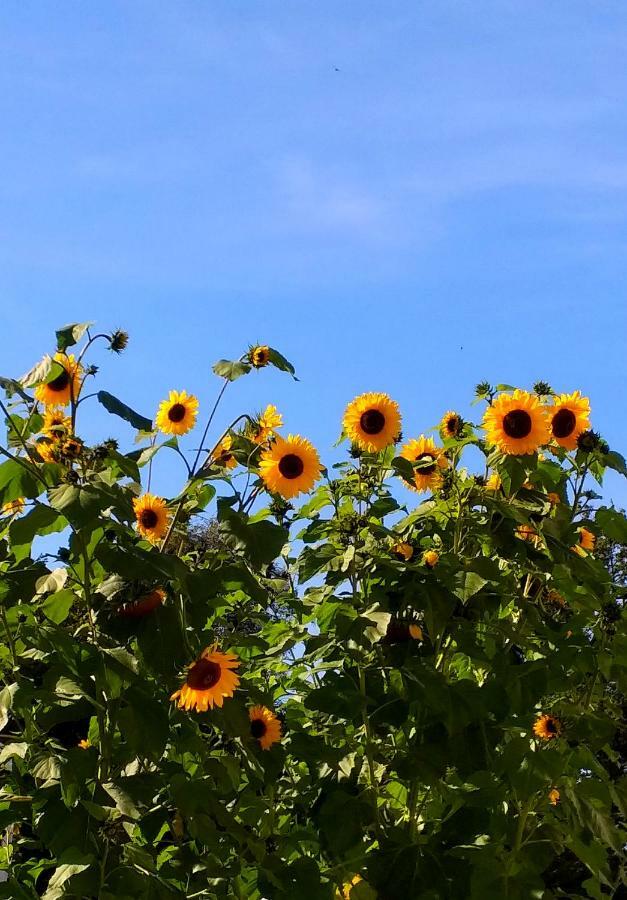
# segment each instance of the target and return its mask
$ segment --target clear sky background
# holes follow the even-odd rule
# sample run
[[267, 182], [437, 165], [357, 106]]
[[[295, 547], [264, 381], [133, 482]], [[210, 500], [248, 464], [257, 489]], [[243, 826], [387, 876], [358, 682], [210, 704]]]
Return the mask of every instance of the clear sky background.
[[[102, 356], [98, 383], [149, 416], [170, 387], [193, 390], [207, 409], [218, 385], [210, 366], [218, 357], [239, 355], [250, 342], [270, 343], [295, 362], [301, 382], [268, 370], [238, 381], [227, 393], [221, 424], [240, 411], [276, 402], [289, 429], [311, 437], [328, 463], [345, 402], [364, 390], [387, 390], [401, 403], [406, 437], [431, 428], [448, 407], [469, 415], [474, 384], [482, 378], [528, 386], [541, 377], [560, 390], [582, 389], [592, 397], [594, 423], [615, 450], [627, 449], [624, 389], [627, 324], [627, 3], [571, 0], [383, 2], [191, 0], [67, 2], [3, 0], [0, 10], [0, 266], [1, 375], [21, 375], [52, 343], [53, 330], [66, 322], [96, 319], [100, 328], [126, 327], [132, 340], [123, 357]], [[94, 413], [83, 427], [92, 436], [133, 436], [123, 423], [114, 427]], [[180, 472], [174, 455], [158, 465], [158, 487], [174, 492]], [[606, 487], [619, 504], [627, 503], [625, 485], [615, 476]]]

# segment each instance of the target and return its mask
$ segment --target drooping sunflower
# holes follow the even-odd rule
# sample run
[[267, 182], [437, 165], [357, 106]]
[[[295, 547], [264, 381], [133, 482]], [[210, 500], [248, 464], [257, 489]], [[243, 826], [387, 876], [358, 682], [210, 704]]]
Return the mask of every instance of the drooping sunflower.
[[261, 705], [257, 705], [249, 709], [250, 729], [251, 736], [259, 741], [261, 749], [268, 750], [275, 743], [280, 742], [282, 735], [281, 724], [279, 719], [271, 709]]
[[550, 804], [556, 807], [560, 800], [560, 793], [558, 789], [552, 788], [548, 794], [548, 799]]
[[174, 692], [170, 699], [177, 702], [178, 707], [186, 710], [195, 709], [199, 712], [204, 712], [215, 706], [222, 707], [224, 699], [232, 697], [239, 684], [240, 678], [233, 670], [239, 668], [240, 662], [234, 654], [220, 652], [215, 644], [203, 651], [195, 662], [189, 666], [185, 682], [180, 689]]
[[537, 396], [521, 390], [516, 390], [511, 394], [500, 394], [486, 410], [483, 419], [483, 427], [486, 432], [486, 440], [488, 444], [496, 446], [502, 453], [510, 455], [522, 455], [534, 453], [539, 447], [547, 443], [549, 439], [549, 428], [546, 409]]
[[558, 718], [550, 714], [540, 714], [534, 723], [533, 727], [533, 731], [536, 736], [542, 740], [549, 741], [560, 736], [562, 729], [562, 724]]
[[574, 552], [583, 557], [594, 551], [596, 542], [596, 535], [588, 529], [582, 526], [578, 530], [578, 543], [571, 548]]
[[266, 367], [270, 360], [270, 348], [266, 345], [257, 345], [250, 348], [248, 355], [249, 361], [253, 367], [258, 368]]
[[152, 543], [156, 543], [165, 535], [168, 526], [169, 514], [165, 500], [150, 493], [147, 493], [133, 500], [133, 505], [136, 517], [137, 529], [142, 536]]
[[589, 398], [583, 397], [578, 390], [570, 394], [561, 394], [554, 397], [552, 406], [548, 407], [548, 412], [551, 434], [556, 443], [567, 450], [573, 450], [577, 448], [578, 436], [590, 428], [590, 403]]
[[253, 441], [258, 444], [263, 444], [277, 432], [275, 431], [283, 425], [283, 418], [281, 414], [273, 404], [269, 404], [263, 412], [259, 416], [257, 422], [257, 426], [252, 436]]
[[390, 548], [392, 553], [398, 557], [408, 562], [412, 557], [414, 552], [412, 545], [405, 541], [400, 540], [394, 542]]
[[422, 435], [417, 439], [411, 440], [402, 448], [400, 456], [412, 462], [419, 462], [421, 466], [414, 471], [414, 485], [408, 485], [418, 492], [423, 492], [436, 489], [441, 483], [442, 477], [442, 471], [448, 467], [448, 461], [445, 456], [442, 448], [437, 447], [432, 438]]
[[157, 587], [133, 601], [125, 604], [118, 610], [118, 614], [123, 617], [132, 618], [139, 618], [148, 614], [163, 604], [166, 597], [166, 592], [162, 587]]
[[211, 455], [211, 460], [214, 465], [229, 469], [237, 467], [237, 461], [231, 450], [232, 446], [232, 439], [231, 435], [226, 435], [215, 448]]
[[35, 397], [46, 406], [67, 406], [72, 399], [77, 400], [80, 390], [82, 368], [72, 354], [68, 355], [58, 351], [54, 356], [54, 361], [60, 364], [63, 371], [55, 378], [47, 384], [39, 384], [35, 389]]
[[25, 509], [25, 497], [19, 497], [3, 504], [2, 509], [2, 513], [5, 515], [19, 515]]
[[401, 429], [401, 418], [398, 404], [385, 393], [368, 392], [359, 396], [349, 403], [344, 413], [343, 420], [343, 428], [349, 439], [361, 449], [370, 452], [377, 452], [392, 444], [398, 439]]
[[309, 491], [320, 476], [321, 466], [317, 451], [309, 441], [297, 435], [288, 435], [287, 439], [279, 438], [263, 452], [259, 465], [260, 475], [268, 491], [279, 494], [287, 500]]
[[173, 391], [169, 393], [168, 399], [161, 402], [156, 415], [156, 426], [162, 433], [176, 435], [183, 435], [187, 433], [194, 427], [198, 413], [199, 403], [196, 397], [184, 391]]
[[454, 411], [449, 410], [445, 413], [440, 422], [439, 428], [440, 434], [443, 440], [452, 438], [456, 438], [460, 436], [463, 430], [463, 421], [460, 415]]
[[52, 407], [50, 406], [45, 409], [41, 432], [45, 435], [54, 439], [71, 432], [71, 420], [62, 407]]
[[434, 568], [438, 563], [439, 559], [439, 555], [436, 550], [426, 550], [423, 554], [423, 563], [429, 568]]

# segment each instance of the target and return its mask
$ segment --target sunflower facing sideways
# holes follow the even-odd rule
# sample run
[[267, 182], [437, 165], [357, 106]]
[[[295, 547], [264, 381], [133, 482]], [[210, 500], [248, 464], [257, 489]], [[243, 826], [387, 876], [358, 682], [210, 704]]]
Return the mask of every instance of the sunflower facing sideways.
[[257, 739], [262, 750], [268, 750], [275, 743], [280, 742], [282, 736], [281, 725], [280, 721], [272, 710], [262, 705], [258, 705], [249, 709], [250, 731], [252, 737]]
[[287, 439], [279, 438], [262, 454], [259, 467], [261, 477], [268, 491], [279, 494], [286, 499], [291, 499], [299, 494], [308, 492], [320, 476], [321, 466], [317, 451], [309, 441], [297, 435], [288, 435]]
[[273, 404], [269, 404], [263, 412], [259, 414], [257, 421], [257, 426], [252, 435], [253, 442], [260, 444], [264, 443], [276, 434], [276, 430], [283, 426], [283, 419], [282, 415]]
[[58, 351], [54, 356], [54, 361], [60, 365], [62, 370], [56, 377], [46, 384], [39, 384], [35, 389], [35, 398], [46, 406], [67, 406], [72, 400], [76, 401], [79, 395], [81, 384], [81, 377], [82, 368], [71, 354], [67, 355]]
[[194, 427], [198, 413], [199, 404], [197, 398], [184, 391], [170, 391], [168, 399], [161, 402], [156, 417], [156, 426], [162, 433], [180, 436], [186, 434]]
[[171, 695], [170, 699], [177, 702], [179, 708], [187, 710], [194, 709], [200, 713], [217, 706], [222, 708], [224, 699], [232, 697], [239, 684], [240, 678], [233, 670], [239, 668], [240, 662], [234, 654], [220, 652], [215, 644], [203, 651], [196, 661], [188, 667], [185, 684]]
[[550, 714], [540, 714], [534, 723], [533, 730], [535, 736], [544, 741], [549, 741], [560, 736], [562, 729], [562, 724], [558, 718]]
[[42, 428], [41, 433], [55, 439], [71, 431], [71, 420], [62, 407], [52, 407], [48, 406], [44, 413]]
[[549, 432], [546, 410], [536, 395], [520, 390], [516, 390], [511, 394], [500, 394], [486, 410], [483, 419], [483, 426], [486, 432], [486, 440], [488, 444], [495, 446], [505, 455], [521, 455], [532, 454], [541, 446], [548, 442]]
[[418, 492], [423, 492], [436, 489], [441, 483], [442, 471], [448, 467], [448, 461], [445, 456], [442, 448], [437, 447], [433, 439], [422, 435], [417, 439], [411, 440], [402, 448], [400, 456], [414, 463], [420, 463], [420, 467], [414, 471], [414, 483], [407, 485]]
[[343, 418], [343, 427], [346, 434], [353, 444], [368, 452], [377, 452], [392, 444], [398, 439], [401, 429], [401, 418], [398, 404], [386, 394], [369, 392], [358, 396], [347, 405]]
[[439, 427], [440, 434], [443, 440], [461, 437], [460, 436], [464, 426], [463, 420], [459, 414], [450, 410], [445, 413], [440, 422]]
[[214, 449], [211, 454], [211, 461], [213, 465], [229, 469], [237, 467], [237, 461], [232, 452], [232, 436], [227, 434]]
[[570, 394], [562, 394], [554, 397], [552, 406], [548, 407], [548, 412], [552, 437], [558, 445], [567, 450], [575, 450], [577, 446], [577, 437], [590, 428], [590, 402], [588, 398], [582, 396], [578, 390]]
[[165, 535], [168, 526], [169, 514], [165, 500], [150, 493], [147, 493], [133, 500], [133, 506], [135, 513], [138, 532], [151, 543], [156, 543]]
[[258, 368], [266, 367], [270, 360], [270, 348], [266, 345], [257, 345], [250, 348], [248, 355], [249, 361], [253, 367]]

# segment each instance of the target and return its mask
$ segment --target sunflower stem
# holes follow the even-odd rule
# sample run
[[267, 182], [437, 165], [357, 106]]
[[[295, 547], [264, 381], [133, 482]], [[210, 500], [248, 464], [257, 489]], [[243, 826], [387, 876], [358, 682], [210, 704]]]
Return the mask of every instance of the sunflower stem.
[[361, 700], [362, 719], [364, 727], [366, 739], [365, 746], [365, 753], [368, 765], [370, 785], [370, 793], [373, 806], [375, 821], [375, 828], [378, 833], [380, 829], [380, 821], [378, 801], [379, 795], [375, 772], [373, 753], [371, 728], [367, 708], [367, 699], [365, 673], [363, 666], [358, 663], [359, 685]]

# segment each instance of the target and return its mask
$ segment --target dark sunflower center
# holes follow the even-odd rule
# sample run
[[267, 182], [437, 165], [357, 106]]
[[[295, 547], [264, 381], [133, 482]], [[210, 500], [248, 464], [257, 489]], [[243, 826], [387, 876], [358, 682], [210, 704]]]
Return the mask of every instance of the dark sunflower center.
[[576, 416], [570, 409], [563, 408], [556, 413], [552, 420], [552, 429], [553, 433], [556, 438], [565, 438], [571, 435], [576, 425]]
[[266, 734], [267, 728], [266, 723], [261, 719], [255, 719], [251, 721], [250, 730], [251, 734], [254, 738], [258, 739], [262, 738]]
[[219, 682], [221, 675], [221, 668], [218, 663], [205, 659], [199, 659], [189, 671], [187, 677], [187, 685], [191, 688], [198, 690], [207, 690], [213, 687]]
[[428, 475], [433, 473], [436, 468], [436, 464], [432, 454], [425, 452], [416, 457], [415, 462], [425, 462], [428, 464], [420, 467], [417, 472], [422, 475]]
[[157, 513], [152, 509], [143, 509], [140, 514], [140, 521], [143, 527], [148, 528], [148, 529], [153, 528], [157, 525], [158, 519]]
[[447, 433], [453, 436], [457, 433], [459, 426], [459, 421], [457, 417], [453, 416], [448, 419], [447, 424]]
[[58, 392], [63, 391], [68, 385], [70, 380], [68, 371], [64, 369], [61, 374], [51, 381], [49, 382], [47, 386], [50, 390]]
[[304, 466], [302, 459], [295, 454], [286, 454], [279, 460], [278, 467], [282, 476], [288, 479], [294, 479], [303, 474]]
[[509, 412], [503, 417], [503, 429], [508, 437], [515, 439], [521, 439], [527, 437], [530, 433], [532, 429], [532, 422], [530, 414], [524, 410], [516, 409]]
[[184, 405], [180, 403], [176, 403], [171, 406], [168, 411], [168, 417], [170, 421], [176, 423], [181, 422], [184, 418], [186, 413], [186, 409]]
[[366, 434], [373, 435], [379, 434], [383, 429], [385, 425], [385, 418], [382, 412], [376, 409], [368, 409], [360, 416], [360, 424], [361, 428]]
[[557, 729], [556, 725], [554, 721], [549, 719], [545, 723], [545, 727], [547, 732], [551, 734], [553, 734], [557, 733]]

